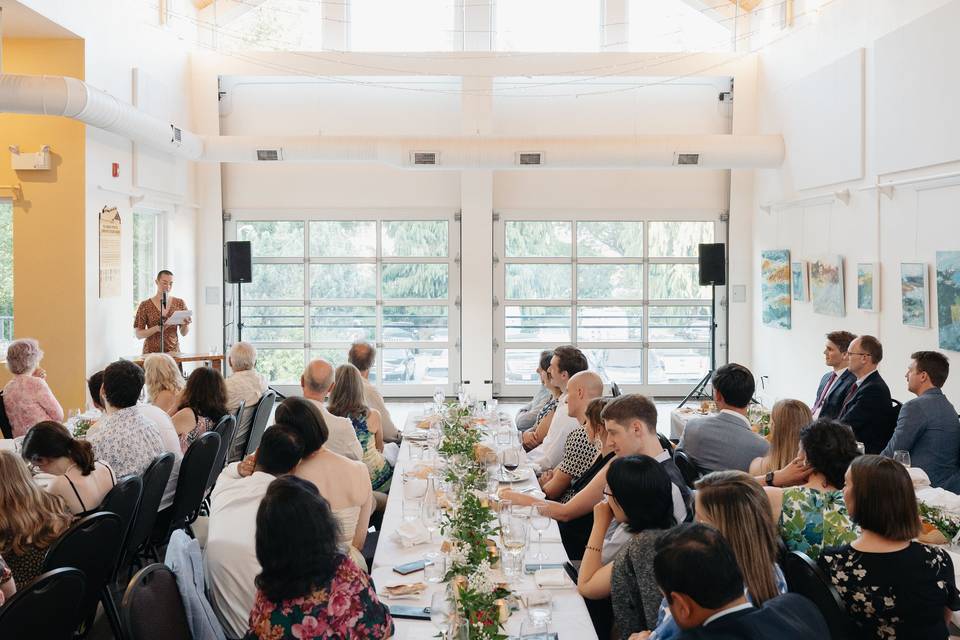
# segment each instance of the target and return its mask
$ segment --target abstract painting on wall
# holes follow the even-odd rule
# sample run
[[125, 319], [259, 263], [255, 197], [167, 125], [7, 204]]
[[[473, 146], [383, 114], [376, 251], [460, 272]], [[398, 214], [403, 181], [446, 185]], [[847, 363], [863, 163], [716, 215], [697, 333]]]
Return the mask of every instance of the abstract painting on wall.
[[939, 337], [939, 347], [953, 351], [960, 351], [960, 251], [937, 251], [936, 256], [936, 276]]
[[789, 250], [771, 250], [761, 252], [761, 281], [762, 321], [764, 325], [776, 328], [791, 329], [790, 268]]
[[918, 262], [904, 262], [900, 264], [901, 280], [902, 322], [905, 326], [924, 328], [929, 327], [929, 318], [928, 271], [926, 263]]
[[840, 316], [845, 316], [843, 265], [843, 257], [838, 255], [816, 260], [810, 263], [809, 273], [811, 296], [814, 311], [825, 315]]
[[791, 262], [791, 282], [792, 298], [794, 301], [805, 302], [809, 301], [809, 289], [808, 266], [805, 261]]
[[864, 311], [879, 312], [879, 264], [871, 262], [861, 262], [857, 264], [857, 308]]

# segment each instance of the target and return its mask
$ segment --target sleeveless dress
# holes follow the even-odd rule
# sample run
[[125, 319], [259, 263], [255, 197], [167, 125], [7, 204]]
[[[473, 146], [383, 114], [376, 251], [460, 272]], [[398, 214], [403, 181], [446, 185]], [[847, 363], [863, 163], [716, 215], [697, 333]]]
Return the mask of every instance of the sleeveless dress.
[[367, 415], [359, 416], [350, 416], [355, 432], [363, 450], [362, 460], [367, 467], [370, 475], [373, 490], [385, 493], [389, 492], [393, 474], [393, 467], [376, 447], [374, 434], [370, 433], [367, 426]]
[[195, 413], [196, 417], [196, 426], [190, 431], [184, 434], [179, 434], [180, 443], [182, 452], [185, 454], [190, 445], [202, 434], [210, 430], [215, 426], [214, 421], [206, 417], [200, 416]]
[[[74, 515], [74, 518], [78, 520], [99, 510], [100, 505], [94, 505], [90, 508], [87, 508], [80, 495], [73, 481], [65, 473], [63, 477], [64, 477], [73, 491], [81, 507], [81, 512]], [[111, 467], [100, 461], [95, 461], [94, 465], [99, 463], [107, 468], [110, 474], [112, 486], [116, 486], [116, 479]]]

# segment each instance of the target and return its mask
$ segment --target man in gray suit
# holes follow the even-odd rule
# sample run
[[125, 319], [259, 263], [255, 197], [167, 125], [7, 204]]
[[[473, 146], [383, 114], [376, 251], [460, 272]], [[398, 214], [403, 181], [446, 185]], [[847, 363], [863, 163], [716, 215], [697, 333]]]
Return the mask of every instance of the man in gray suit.
[[677, 449], [688, 454], [699, 469], [706, 472], [731, 469], [747, 471], [752, 460], [766, 454], [769, 446], [765, 439], [752, 431], [747, 415], [747, 409], [755, 389], [753, 374], [745, 367], [734, 362], [718, 367], [711, 379], [715, 401], [719, 410], [718, 414], [690, 420], [686, 426]]
[[908, 390], [918, 396], [903, 405], [900, 411], [894, 434], [882, 452], [883, 456], [892, 457], [897, 450], [904, 450], [910, 453], [911, 466], [923, 469], [927, 474], [933, 487], [940, 487], [956, 493], [960, 490], [960, 420], [954, 407], [944, 395], [941, 389], [947, 378], [949, 371], [948, 359], [942, 354], [934, 351], [919, 351], [911, 354], [911, 362], [906, 374]]

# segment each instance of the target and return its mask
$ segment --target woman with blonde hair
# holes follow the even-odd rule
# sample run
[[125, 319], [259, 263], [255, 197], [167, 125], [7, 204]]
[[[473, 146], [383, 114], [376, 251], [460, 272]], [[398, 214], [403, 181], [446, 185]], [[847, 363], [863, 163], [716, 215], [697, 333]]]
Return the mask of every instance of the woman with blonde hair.
[[378, 410], [367, 407], [364, 400], [363, 380], [359, 371], [354, 365], [348, 363], [337, 368], [335, 374], [335, 384], [328, 400], [327, 409], [332, 415], [349, 418], [363, 450], [362, 460], [368, 469], [373, 490], [384, 493], [389, 493], [394, 468], [383, 455], [382, 417]]
[[185, 385], [183, 376], [175, 360], [169, 355], [165, 353], [155, 353], [147, 356], [144, 361], [145, 385], [149, 402], [172, 416], [176, 411], [180, 395]]
[[25, 338], [12, 341], [7, 348], [6, 366], [13, 377], [3, 388], [2, 399], [5, 411], [15, 437], [23, 436], [30, 427], [43, 420], [63, 421], [64, 417], [63, 409], [46, 382], [46, 373], [39, 365], [44, 355], [37, 340], [30, 338]]
[[812, 414], [810, 408], [801, 401], [793, 399], [785, 399], [777, 402], [772, 409], [770, 422], [771, 436], [771, 446], [766, 456], [754, 458], [748, 470], [751, 476], [760, 476], [772, 471], [777, 471], [784, 468], [797, 457], [800, 439], [800, 430], [812, 421]]
[[61, 497], [44, 491], [34, 481], [26, 464], [20, 457], [9, 451], [0, 451], [0, 554], [9, 566], [16, 584], [23, 586], [40, 574], [47, 549], [68, 527], [72, 520]]

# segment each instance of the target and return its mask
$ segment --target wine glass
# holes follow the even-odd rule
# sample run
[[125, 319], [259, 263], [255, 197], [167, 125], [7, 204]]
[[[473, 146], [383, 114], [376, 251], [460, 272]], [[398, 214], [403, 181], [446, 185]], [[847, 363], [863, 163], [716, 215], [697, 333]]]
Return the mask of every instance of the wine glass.
[[520, 633], [520, 637], [524, 640], [547, 640], [549, 636], [549, 625], [547, 620], [540, 618], [535, 618], [528, 616], [521, 622]]
[[523, 558], [526, 550], [528, 535], [527, 523], [524, 519], [511, 517], [505, 528], [501, 527], [501, 540], [505, 550], [504, 559], [504, 573], [509, 577], [519, 576], [522, 571]]
[[520, 454], [518, 449], [514, 447], [503, 450], [501, 457], [501, 464], [503, 468], [503, 478], [508, 481], [512, 478], [514, 478], [514, 473], [518, 468], [520, 464]]
[[445, 393], [442, 387], [437, 387], [433, 395], [434, 407], [436, 413], [439, 414], [442, 412], [442, 408], [445, 401]]
[[508, 429], [500, 428], [496, 433], [495, 438], [495, 442], [499, 449], [504, 449], [510, 446], [513, 434]]
[[532, 557], [542, 564], [546, 557], [543, 551], [542, 540], [542, 534], [549, 526], [550, 522], [550, 518], [547, 513], [548, 509], [547, 505], [534, 505], [530, 519], [530, 523], [533, 529], [537, 531], [538, 535], [538, 552]]
[[902, 464], [907, 468], [911, 468], [911, 458], [909, 450], [896, 450], [894, 453], [893, 460]]
[[430, 606], [430, 618], [432, 623], [439, 629], [441, 633], [445, 633], [449, 626], [451, 617], [453, 613], [453, 606], [445, 591], [439, 590], [432, 595]]
[[429, 534], [429, 539], [432, 544], [435, 533], [439, 528], [440, 508], [435, 500], [424, 500], [421, 507], [422, 521]]

